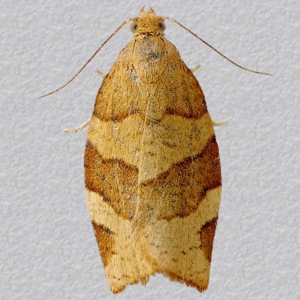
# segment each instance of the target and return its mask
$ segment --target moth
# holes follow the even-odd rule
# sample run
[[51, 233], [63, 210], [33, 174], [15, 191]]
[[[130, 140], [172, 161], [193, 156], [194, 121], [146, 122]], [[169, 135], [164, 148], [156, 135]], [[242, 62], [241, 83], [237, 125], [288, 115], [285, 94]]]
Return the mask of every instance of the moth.
[[182, 282], [197, 289], [201, 292], [207, 289], [208, 285], [214, 238], [218, 217], [222, 186], [219, 153], [215, 135], [214, 126], [227, 124], [213, 122], [208, 112], [203, 92], [193, 73], [183, 62], [176, 47], [166, 39], [164, 32], [166, 19], [173, 21], [183, 27], [227, 59], [230, 60], [175, 20], [167, 17], [158, 17], [150, 6], [148, 13], [141, 9], [138, 17], [127, 20], [114, 32], [81, 69], [65, 86], [75, 78], [111, 37], [127, 23], [132, 22], [131, 29], [134, 36], [121, 52], [108, 74], [104, 75], [103, 82], [97, 95], [93, 114], [90, 120], [82, 125], [66, 131], [76, 131], [89, 125], [84, 159], [86, 194], [89, 212], [109, 285], [113, 293], [118, 293], [124, 290], [127, 285], [140, 282], [145, 285], [151, 276], [160, 273], [172, 280]]

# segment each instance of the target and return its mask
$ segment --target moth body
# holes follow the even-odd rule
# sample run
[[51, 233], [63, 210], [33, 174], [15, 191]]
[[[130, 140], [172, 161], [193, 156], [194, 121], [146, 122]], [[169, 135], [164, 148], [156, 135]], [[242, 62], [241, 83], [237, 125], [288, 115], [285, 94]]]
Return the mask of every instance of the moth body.
[[128, 284], [147, 283], [150, 275], [161, 273], [172, 280], [183, 282], [204, 292], [208, 285], [213, 241], [217, 222], [221, 193], [221, 172], [218, 148], [213, 127], [213, 123], [207, 110], [205, 99], [199, 83], [191, 71], [182, 60], [175, 46], [164, 37], [164, 18], [157, 16], [151, 8], [149, 12], [141, 11], [131, 27], [134, 34], [133, 38], [120, 53], [118, 58], [105, 78], [97, 95], [93, 114], [88, 131], [84, 162], [85, 166], [85, 179], [88, 207], [105, 270], [111, 290], [115, 293], [121, 292]]

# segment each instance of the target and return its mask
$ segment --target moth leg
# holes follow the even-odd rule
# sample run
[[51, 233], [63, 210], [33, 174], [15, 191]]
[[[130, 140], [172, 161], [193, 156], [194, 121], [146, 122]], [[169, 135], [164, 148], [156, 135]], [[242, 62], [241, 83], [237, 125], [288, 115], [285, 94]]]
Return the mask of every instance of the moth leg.
[[77, 127], [68, 129], [65, 129], [64, 132], [70, 132], [74, 131], [77, 132], [77, 131], [82, 129], [89, 125], [91, 122], [91, 117], [88, 121]]
[[202, 66], [200, 64], [198, 65], [194, 68], [189, 70], [191, 70], [191, 72], [195, 72], [197, 70]]
[[97, 70], [95, 71], [99, 76], [100, 74], [103, 78], [108, 74], [105, 74]]
[[221, 126], [228, 125], [228, 122], [220, 122], [218, 123], [213, 121], [213, 126]]

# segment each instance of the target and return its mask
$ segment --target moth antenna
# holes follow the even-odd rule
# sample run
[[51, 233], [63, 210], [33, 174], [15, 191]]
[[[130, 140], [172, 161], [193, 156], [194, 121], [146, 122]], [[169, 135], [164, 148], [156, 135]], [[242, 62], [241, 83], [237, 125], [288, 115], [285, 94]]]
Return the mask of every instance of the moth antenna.
[[241, 66], [231, 60], [216, 49], [202, 39], [190, 30], [177, 21], [171, 18], [167, 17], [162, 17], [165, 19], [167, 19], [177, 24], [186, 30], [197, 38], [212, 49], [224, 58], [230, 62], [238, 67], [247, 71], [255, 73], [260, 74], [266, 75], [273, 76], [272, 74], [260, 72], [254, 71]]
[[125, 25], [129, 22], [133, 20], [133, 18], [130, 18], [122, 23], [110, 37], [106, 39], [106, 40], [96, 51], [84, 65], [68, 82], [59, 88], [45, 95], [38, 97], [41, 98], [42, 98], [50, 95], [64, 88], [65, 87], [77, 77], [81, 72], [88, 64], [96, 55], [101, 49], [116, 33]]

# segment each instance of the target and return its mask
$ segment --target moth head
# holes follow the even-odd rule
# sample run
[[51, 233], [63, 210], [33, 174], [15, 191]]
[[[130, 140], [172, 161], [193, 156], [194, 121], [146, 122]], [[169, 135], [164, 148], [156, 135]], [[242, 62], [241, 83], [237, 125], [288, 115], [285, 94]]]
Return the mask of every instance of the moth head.
[[148, 35], [152, 36], [163, 35], [163, 31], [165, 30], [164, 18], [162, 17], [157, 16], [154, 11], [150, 6], [148, 13], [144, 11], [144, 6], [141, 10], [139, 14], [139, 17], [133, 19], [130, 29], [133, 32], [135, 36], [140, 35]]

